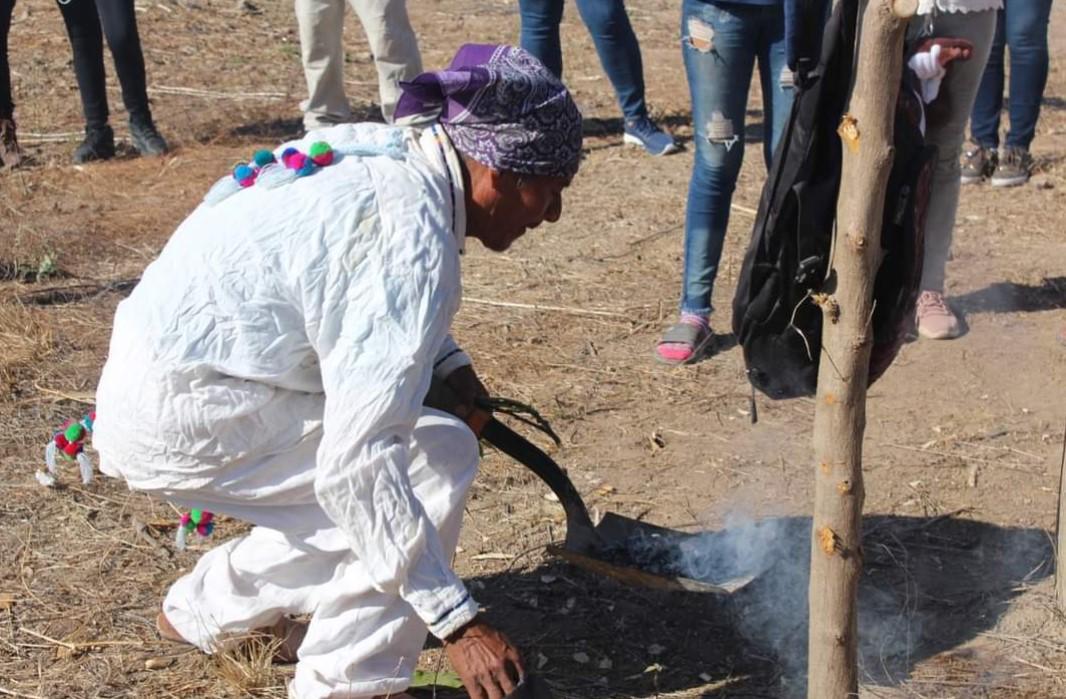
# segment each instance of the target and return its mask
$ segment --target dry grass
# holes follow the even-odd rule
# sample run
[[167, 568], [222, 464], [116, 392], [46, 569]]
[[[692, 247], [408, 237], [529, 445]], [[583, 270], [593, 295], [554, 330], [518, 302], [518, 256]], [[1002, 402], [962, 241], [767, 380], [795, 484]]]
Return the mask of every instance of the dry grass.
[[[128, 158], [78, 169], [66, 164], [80, 125], [67, 44], [53, 6], [19, 2], [11, 47], [20, 117], [35, 162], [28, 169], [0, 177], [0, 261], [30, 270], [49, 252], [69, 278], [0, 280], [0, 696], [61, 698], [282, 696], [291, 670], [268, 664], [267, 643], [211, 658], [159, 642], [152, 624], [162, 594], [201, 552], [172, 550], [172, 509], [105, 478], [83, 488], [69, 472], [58, 490], [41, 489], [32, 478], [52, 429], [85, 411], [107, 351], [111, 317], [124, 289], [113, 283], [137, 278], [214, 179], [259, 145], [272, 145], [297, 129], [296, 105], [304, 90], [290, 4], [262, 2], [262, 15], [239, 14], [232, 0], [138, 4], [156, 119], [178, 150], [163, 160]], [[651, 362], [652, 347], [676, 305], [683, 209], [692, 155], [653, 159], [619, 147], [619, 134], [590, 122], [589, 152], [559, 224], [538, 229], [505, 255], [488, 255], [471, 242], [464, 263], [465, 304], [454, 327], [492, 391], [537, 405], [565, 440], [556, 454], [592, 507], [680, 527], [716, 526], [736, 507], [757, 515], [802, 515], [810, 509], [810, 402], [760, 403], [760, 425], [748, 423], [748, 389], [736, 349], [696, 366], [665, 370]], [[1061, 238], [1066, 142], [1063, 8], [1056, 4], [1049, 95], [1035, 149], [1052, 189], [965, 190], [950, 275], [952, 297], [965, 304], [972, 331], [954, 343], [908, 345], [892, 370], [871, 391], [866, 459], [868, 511], [900, 517], [966, 510], [995, 529], [1037, 532], [1053, 525], [1066, 356], [1051, 339], [1066, 321], [1061, 286], [1066, 254]], [[738, 611], [730, 604], [623, 589], [544, 559], [541, 546], [561, 535], [559, 509], [532, 475], [489, 452], [473, 490], [456, 566], [490, 616], [520, 643], [532, 663], [564, 699], [783, 696], [782, 659], [738, 634]], [[944, 596], [941, 584], [915, 585], [918, 572], [957, 579], [941, 540], [904, 546], [888, 540], [879, 565], [912, 585], [898, 614], [932, 607], [947, 630], [970, 618], [981, 631], [952, 634], [927, 626], [935, 654], [918, 654], [896, 687], [866, 687], [869, 696], [1014, 698], [1066, 696], [1066, 627], [1049, 602], [1047, 584], [998, 579], [999, 587]], [[691, 134], [685, 84], [677, 49], [677, 2], [649, 0], [629, 5], [643, 48], [651, 106], [684, 138]], [[513, 40], [517, 33], [516, 3], [481, 0], [409, 3], [428, 66], [443, 65], [459, 41]], [[716, 291], [715, 329], [727, 329], [729, 301], [764, 171], [755, 144], [749, 144]], [[618, 111], [585, 30], [571, 6], [563, 27], [568, 79], [587, 115], [610, 120]], [[359, 26], [348, 19], [350, 95], [370, 115], [375, 75]], [[1001, 571], [1000, 557], [974, 547], [975, 568]], [[243, 526], [226, 522], [217, 537], [239, 536]], [[1017, 280], [1004, 296], [987, 293], [1006, 280]], [[424, 667], [437, 667], [438, 650], [426, 650]], [[979, 641], [990, 646], [971, 656], [963, 650]], [[752, 100], [749, 122], [760, 121], [759, 103]]]
[[247, 638], [232, 639], [224, 645], [221, 651], [212, 656], [219, 676], [230, 695], [238, 697], [282, 697], [286, 696], [285, 683], [278, 684], [279, 675], [273, 664], [273, 656], [283, 641], [260, 635], [255, 635]]
[[0, 401], [16, 400], [14, 389], [19, 383], [39, 375], [56, 350], [55, 332], [46, 314], [37, 309], [28, 308], [16, 302], [9, 302], [0, 304], [0, 390]]

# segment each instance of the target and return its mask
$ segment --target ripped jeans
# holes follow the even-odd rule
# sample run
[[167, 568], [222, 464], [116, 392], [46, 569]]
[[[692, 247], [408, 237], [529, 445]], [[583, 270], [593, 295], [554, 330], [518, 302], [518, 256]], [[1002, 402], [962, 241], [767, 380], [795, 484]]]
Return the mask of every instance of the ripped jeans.
[[754, 66], [758, 60], [763, 98], [764, 128], [763, 156], [767, 166], [792, 106], [791, 72], [787, 69], [783, 10], [781, 5], [761, 5], [701, 0], [683, 0], [681, 28], [682, 53], [691, 96], [695, 146], [695, 158], [686, 207], [683, 278], [681, 312], [707, 315], [711, 312], [711, 296], [729, 220], [731, 200], [743, 159], [746, 105]]

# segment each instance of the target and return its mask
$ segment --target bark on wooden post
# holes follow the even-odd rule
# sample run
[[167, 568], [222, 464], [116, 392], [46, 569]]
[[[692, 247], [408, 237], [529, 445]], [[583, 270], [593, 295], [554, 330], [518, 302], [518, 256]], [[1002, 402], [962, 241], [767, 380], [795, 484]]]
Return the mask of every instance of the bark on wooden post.
[[808, 699], [839, 699], [858, 696], [857, 639], [857, 587], [862, 568], [861, 519], [864, 496], [861, 462], [868, 370], [872, 339], [872, 298], [875, 275], [881, 261], [880, 233], [886, 188], [893, 156], [893, 122], [903, 65], [902, 46], [907, 21], [917, 10], [917, 0], [869, 0], [862, 17], [854, 86], [848, 111], [838, 130], [843, 142], [842, 181], [837, 207], [837, 231], [829, 286], [816, 298], [823, 311], [823, 335], [814, 429], [814, 446], [816, 463], [809, 598], [810, 622], [809, 630]]
[[1055, 578], [1057, 603], [1060, 611], [1066, 612], [1066, 528], [1063, 523], [1063, 517], [1066, 512], [1066, 424], [1064, 430], [1061, 461], [1060, 463], [1059, 498], [1056, 522], [1056, 571]]

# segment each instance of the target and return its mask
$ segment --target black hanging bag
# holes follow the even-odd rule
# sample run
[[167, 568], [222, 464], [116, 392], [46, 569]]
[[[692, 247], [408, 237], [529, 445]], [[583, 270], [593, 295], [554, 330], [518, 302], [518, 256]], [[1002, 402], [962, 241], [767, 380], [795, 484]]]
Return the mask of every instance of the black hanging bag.
[[[733, 330], [742, 349], [750, 383], [771, 398], [788, 398], [815, 394], [821, 347], [822, 312], [812, 297], [823, 289], [829, 269], [841, 172], [841, 141], [836, 131], [845, 112], [854, 69], [858, 0], [838, 1], [822, 33], [820, 57], [814, 67], [800, 58], [796, 92], [789, 120], [783, 130], [761, 198], [750, 244], [742, 265], [733, 304]], [[921, 131], [922, 105], [912, 86], [905, 81], [900, 93], [894, 128], [895, 158], [887, 189], [881, 243], [886, 253], [875, 282], [873, 325], [874, 343], [870, 366], [870, 382], [877, 379], [893, 360], [909, 329], [921, 275], [924, 215], [935, 150], [925, 146]]]

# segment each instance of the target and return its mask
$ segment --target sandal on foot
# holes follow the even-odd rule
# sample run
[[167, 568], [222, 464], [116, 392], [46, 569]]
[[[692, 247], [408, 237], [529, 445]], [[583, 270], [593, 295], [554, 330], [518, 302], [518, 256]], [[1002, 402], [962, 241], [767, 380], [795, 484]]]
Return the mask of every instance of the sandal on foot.
[[[277, 644], [273, 654], [273, 660], [278, 663], [295, 663], [298, 658], [298, 651], [306, 634], [308, 623], [284, 616], [271, 626], [253, 631], [253, 635], [260, 635], [265, 636]], [[160, 610], [156, 619], [156, 629], [162, 639], [186, 645], [192, 645], [173, 626], [164, 613]]]
[[662, 363], [673, 365], [686, 364], [694, 362], [706, 355], [713, 353], [714, 343], [714, 336], [708, 326], [681, 321], [675, 324], [664, 333], [656, 348], [656, 358]]

